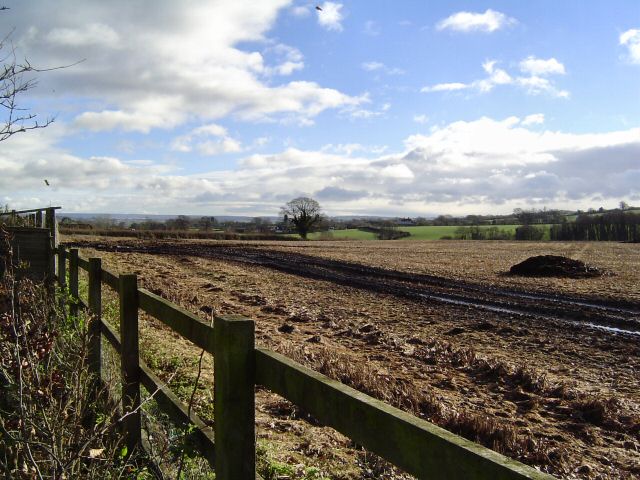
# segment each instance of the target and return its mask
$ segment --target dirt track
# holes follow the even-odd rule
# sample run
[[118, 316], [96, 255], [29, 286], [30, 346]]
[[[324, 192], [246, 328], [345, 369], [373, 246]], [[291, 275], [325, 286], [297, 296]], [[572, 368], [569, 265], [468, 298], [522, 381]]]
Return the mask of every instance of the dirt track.
[[143, 253], [157, 255], [182, 255], [252, 264], [291, 274], [410, 299], [465, 306], [495, 313], [535, 318], [543, 322], [564, 322], [570, 327], [589, 328], [626, 335], [640, 335], [640, 303], [620, 300], [614, 301], [557, 294], [550, 294], [482, 285], [430, 275], [413, 274], [368, 266], [349, 262], [332, 260], [291, 252], [282, 252], [247, 246], [237, 246], [193, 244], [183, 242], [150, 244], [137, 242], [123, 243], [79, 242], [71, 245], [122, 253]]
[[[355, 386], [392, 402], [413, 396], [427, 405], [413, 412], [453, 430], [463, 428], [454, 418], [488, 419], [496, 429], [493, 436], [476, 438], [512, 456], [565, 478], [633, 478], [640, 473], [640, 376], [640, 347], [637, 335], [610, 332], [587, 324], [623, 327], [637, 332], [638, 305], [626, 299], [599, 298], [530, 290], [381, 268], [262, 246], [169, 242], [103, 242], [83, 247], [102, 249], [107, 264], [121, 271], [136, 271], [145, 286], [196, 312], [237, 313], [256, 319], [258, 343], [282, 350], [317, 369], [328, 368], [327, 351], [349, 371], [363, 365], [374, 383], [386, 385], [390, 393], [378, 391], [367, 381]], [[301, 427], [290, 417], [277, 419], [276, 424], [304, 433], [316, 427]], [[281, 402], [269, 400], [260, 409], [271, 414], [281, 408]], [[262, 434], [274, 442], [289, 443], [270, 431]], [[317, 448], [318, 431], [312, 430], [309, 449]], [[335, 369], [326, 372], [349, 382], [349, 376]], [[435, 402], [446, 411], [433, 412], [426, 400]], [[359, 478], [336, 475], [332, 478]], [[535, 448], [526, 447], [529, 440]]]

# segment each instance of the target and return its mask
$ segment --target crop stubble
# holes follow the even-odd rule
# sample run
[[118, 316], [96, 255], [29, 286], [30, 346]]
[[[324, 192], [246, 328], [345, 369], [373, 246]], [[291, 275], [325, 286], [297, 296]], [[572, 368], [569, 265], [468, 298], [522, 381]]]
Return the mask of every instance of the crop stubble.
[[[242, 314], [255, 319], [258, 343], [284, 352], [300, 361], [399, 406], [559, 476], [586, 478], [630, 478], [639, 474], [640, 392], [638, 340], [555, 325], [541, 325], [530, 319], [397, 298], [233, 262], [193, 257], [97, 252], [119, 271], [138, 273], [143, 285], [199, 314]], [[638, 246], [617, 244], [526, 244], [499, 242], [338, 242], [280, 244], [260, 243], [261, 248], [291, 251], [393, 269], [548, 292], [552, 290], [611, 299], [638, 300]], [[258, 396], [258, 436], [273, 447], [270, 455], [281, 463], [315, 465], [338, 478], [358, 478], [372, 465], [354, 461], [359, 455], [345, 438], [329, 430], [303, 422], [304, 414], [273, 395], [259, 391]], [[585, 261], [616, 274], [595, 279], [520, 279], [501, 275], [512, 264], [536, 254], [562, 254]], [[150, 321], [142, 335], [155, 338], [161, 346], [168, 332]], [[394, 473], [377, 464], [375, 474], [380, 478], [394, 478]], [[195, 354], [185, 343], [182, 352], [187, 356]], [[173, 338], [166, 341], [167, 348], [176, 349]]]

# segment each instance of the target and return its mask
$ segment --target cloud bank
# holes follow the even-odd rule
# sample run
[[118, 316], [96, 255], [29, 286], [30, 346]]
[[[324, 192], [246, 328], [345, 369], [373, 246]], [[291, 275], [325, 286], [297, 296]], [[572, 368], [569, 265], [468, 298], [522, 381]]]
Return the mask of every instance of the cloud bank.
[[[122, 130], [146, 133], [153, 129], [170, 129], [192, 120], [208, 122], [230, 117], [248, 121], [285, 121], [307, 125], [323, 111], [357, 105], [362, 102], [362, 96], [345, 93], [304, 79], [287, 80], [277, 79], [304, 71], [303, 54], [294, 47], [274, 41], [267, 36], [281, 10], [291, 4], [290, 0], [268, 0], [257, 2], [213, 2], [186, 1], [179, 4], [165, 0], [154, 1], [152, 9], [145, 3], [116, 0], [107, 3], [63, 0], [53, 8], [44, 8], [35, 2], [24, 2], [16, 7], [11, 20], [17, 22], [18, 47], [32, 63], [45, 66], [70, 64], [84, 58], [85, 62], [42, 79], [42, 87], [85, 99], [88, 108], [74, 119], [77, 127], [94, 131]], [[341, 5], [328, 2], [320, 20], [324, 28], [341, 29]]]
[[[623, 198], [633, 202], [640, 200], [640, 129], [594, 134], [572, 134], [543, 129], [544, 115], [534, 113], [523, 118], [513, 117], [498, 120], [484, 117], [471, 121], [459, 121], [406, 137], [404, 151], [393, 153], [379, 153], [385, 148], [371, 149], [357, 144], [329, 145], [317, 151], [289, 148], [277, 153], [248, 155], [233, 169], [184, 175], [174, 166], [141, 159], [129, 162], [109, 157], [82, 157], [68, 153], [53, 142], [60, 126], [15, 139], [13, 153], [0, 152], [0, 189], [16, 208], [38, 200], [64, 204], [70, 210], [121, 212], [125, 211], [185, 213], [276, 214], [280, 205], [299, 194], [317, 197], [330, 214], [359, 213], [401, 215], [504, 211], [520, 206], [575, 207], [614, 205]], [[184, 148], [204, 148], [199, 143], [209, 140], [222, 149], [229, 132], [214, 124], [193, 131], [175, 145]], [[42, 183], [46, 177], [52, 185], [49, 189]]]

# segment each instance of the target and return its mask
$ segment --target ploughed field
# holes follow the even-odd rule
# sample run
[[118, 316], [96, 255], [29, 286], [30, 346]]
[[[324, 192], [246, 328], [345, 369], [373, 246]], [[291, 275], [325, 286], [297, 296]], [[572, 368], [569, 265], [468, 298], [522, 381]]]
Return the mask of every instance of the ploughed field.
[[[209, 315], [240, 314], [256, 320], [256, 343], [278, 350], [300, 362], [367, 393], [489, 447], [562, 478], [635, 478], [640, 476], [640, 245], [609, 243], [538, 243], [459, 241], [426, 242], [278, 242], [144, 241], [77, 237], [84, 256], [101, 256], [106, 267], [122, 273], [137, 273], [142, 286], [208, 319]], [[292, 478], [309, 478], [316, 467], [328, 478], [398, 478], [402, 475], [330, 429], [321, 426], [278, 396], [258, 389], [258, 436], [262, 462]], [[187, 374], [199, 352], [154, 321], [143, 318], [143, 349], [158, 357], [184, 360], [155, 362], [168, 379], [177, 367]], [[507, 276], [509, 267], [533, 255], [564, 255], [597, 267], [606, 274], [595, 278], [530, 278]], [[197, 408], [206, 416], [208, 388], [198, 397]]]

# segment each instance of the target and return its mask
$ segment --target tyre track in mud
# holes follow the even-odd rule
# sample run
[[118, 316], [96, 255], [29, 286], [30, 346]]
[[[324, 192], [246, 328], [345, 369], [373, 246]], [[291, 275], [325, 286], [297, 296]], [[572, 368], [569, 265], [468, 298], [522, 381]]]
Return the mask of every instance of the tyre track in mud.
[[397, 271], [348, 262], [331, 260], [314, 256], [243, 245], [219, 245], [165, 242], [144, 243], [134, 242], [107, 243], [82, 241], [67, 244], [67, 246], [94, 248], [99, 250], [123, 253], [141, 253], [174, 256], [190, 256], [250, 264], [308, 278], [424, 302], [432, 302], [492, 312], [497, 315], [519, 316], [562, 325], [597, 330], [611, 334], [640, 337], [640, 306], [630, 302], [613, 302], [581, 297], [494, 287], [435, 276]]

